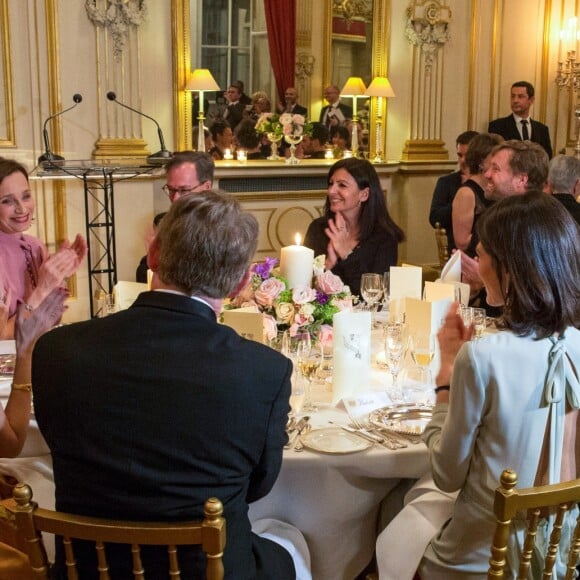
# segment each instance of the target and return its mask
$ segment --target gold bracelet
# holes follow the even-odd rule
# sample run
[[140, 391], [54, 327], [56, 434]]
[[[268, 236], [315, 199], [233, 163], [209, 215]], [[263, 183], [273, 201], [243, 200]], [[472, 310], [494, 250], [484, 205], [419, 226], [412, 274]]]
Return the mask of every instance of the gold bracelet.
[[32, 388], [32, 383], [15, 383], [13, 382], [11, 386], [13, 390], [18, 391], [22, 391], [31, 392]]

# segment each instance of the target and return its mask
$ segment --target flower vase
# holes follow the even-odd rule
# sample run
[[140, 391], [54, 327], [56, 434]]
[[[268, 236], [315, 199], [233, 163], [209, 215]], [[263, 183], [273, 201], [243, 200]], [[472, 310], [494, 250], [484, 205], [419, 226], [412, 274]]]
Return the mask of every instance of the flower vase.
[[286, 160], [286, 164], [295, 165], [300, 163], [300, 161], [295, 155], [296, 147], [303, 139], [303, 135], [285, 135], [285, 139], [288, 144], [290, 144], [290, 156]]
[[281, 135], [277, 135], [274, 133], [267, 133], [266, 135], [268, 139], [271, 143], [271, 155], [266, 158], [272, 161], [277, 161], [282, 159], [278, 154], [278, 149], [279, 143], [283, 137]]

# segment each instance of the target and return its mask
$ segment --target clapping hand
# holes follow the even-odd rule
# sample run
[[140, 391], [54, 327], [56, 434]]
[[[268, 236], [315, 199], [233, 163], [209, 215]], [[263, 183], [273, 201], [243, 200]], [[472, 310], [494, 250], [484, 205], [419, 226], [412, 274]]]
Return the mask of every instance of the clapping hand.
[[344, 218], [340, 212], [337, 212], [334, 218], [329, 219], [325, 233], [329, 239], [326, 264], [326, 268], [330, 269], [335, 266], [338, 260], [345, 259], [352, 251], [356, 245], [356, 241], [347, 227]]
[[474, 331], [473, 325], [469, 327], [465, 326], [458, 310], [459, 306], [459, 302], [453, 302], [450, 307], [445, 317], [443, 324], [439, 330], [437, 336], [439, 344], [441, 365], [437, 380], [437, 384], [449, 384], [455, 359], [462, 345], [473, 337]]

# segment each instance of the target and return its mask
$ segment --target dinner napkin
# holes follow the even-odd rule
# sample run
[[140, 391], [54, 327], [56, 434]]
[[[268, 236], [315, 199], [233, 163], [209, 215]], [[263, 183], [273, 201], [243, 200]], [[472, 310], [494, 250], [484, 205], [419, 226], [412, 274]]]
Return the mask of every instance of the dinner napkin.
[[334, 404], [346, 397], [351, 397], [356, 393], [368, 391], [370, 384], [371, 352], [371, 312], [356, 312], [345, 310], [334, 315], [333, 320], [334, 331], [333, 336], [333, 392], [332, 403]]
[[443, 268], [441, 272], [441, 281], [446, 283], [461, 282], [461, 251], [456, 251], [447, 262]]

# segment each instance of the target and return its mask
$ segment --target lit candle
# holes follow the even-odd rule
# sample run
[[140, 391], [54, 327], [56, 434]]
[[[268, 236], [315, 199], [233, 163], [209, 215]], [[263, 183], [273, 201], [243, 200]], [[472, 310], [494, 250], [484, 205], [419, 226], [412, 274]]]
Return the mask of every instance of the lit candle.
[[233, 155], [231, 150], [230, 148], [226, 148], [224, 152], [224, 157], [223, 155], [224, 160], [231, 160], [233, 159]]
[[237, 159], [239, 163], [244, 164], [247, 162], [247, 154], [246, 150], [238, 150], [237, 153]]
[[281, 248], [280, 269], [281, 276], [287, 279], [290, 288], [301, 286], [311, 287], [313, 272], [314, 251], [301, 245], [301, 239], [299, 234], [296, 234], [296, 244]]
[[345, 150], [343, 154], [343, 158], [352, 158], [353, 154], [351, 150]]
[[334, 158], [333, 152], [332, 149], [327, 149], [325, 152], [325, 159], [329, 160], [333, 160]]

